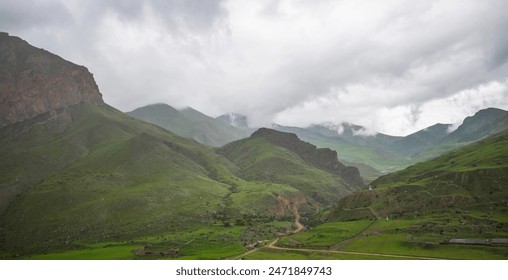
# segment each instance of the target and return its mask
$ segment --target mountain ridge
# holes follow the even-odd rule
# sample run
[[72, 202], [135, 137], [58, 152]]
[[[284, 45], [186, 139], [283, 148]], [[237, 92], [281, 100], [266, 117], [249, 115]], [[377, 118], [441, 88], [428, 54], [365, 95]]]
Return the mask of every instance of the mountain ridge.
[[238, 176], [247, 180], [256, 180], [276, 182], [293, 186], [305, 193], [311, 198], [324, 205], [328, 205], [337, 199], [363, 186], [363, 182], [356, 168], [345, 166], [337, 160], [336, 152], [329, 149], [318, 149], [313, 145], [299, 140], [296, 135], [265, 128], [260, 128], [249, 137], [228, 144], [215, 151], [224, 156], [240, 168]]
[[161, 103], [149, 105], [135, 109], [127, 114], [138, 119], [154, 124], [173, 132], [183, 137], [191, 138], [203, 144], [218, 147], [230, 142], [243, 138], [248, 136], [250, 131], [242, 128], [234, 127], [224, 122], [208, 116], [190, 107], [178, 110], [167, 104]]
[[359, 187], [363, 186], [363, 182], [356, 167], [346, 166], [338, 161], [337, 152], [327, 148], [318, 148], [312, 144], [301, 141], [296, 134], [279, 132], [265, 128], [260, 128], [251, 135], [251, 138], [262, 137], [266, 138], [275, 145], [284, 147], [297, 153], [305, 160], [318, 167], [322, 168], [339, 176], [354, 186]]

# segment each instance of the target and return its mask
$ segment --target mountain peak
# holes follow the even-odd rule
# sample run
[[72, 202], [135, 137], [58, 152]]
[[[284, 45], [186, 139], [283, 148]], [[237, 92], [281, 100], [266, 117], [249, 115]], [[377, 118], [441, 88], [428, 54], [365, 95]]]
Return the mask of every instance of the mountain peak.
[[274, 145], [285, 148], [301, 156], [306, 161], [316, 166], [341, 177], [353, 186], [362, 186], [363, 182], [357, 168], [348, 166], [348, 167], [338, 161], [337, 152], [328, 148], [317, 148], [316, 146], [300, 140], [295, 133], [282, 132], [267, 128], [260, 128], [252, 134], [250, 138], [263, 138], [265, 139]]
[[507, 111], [498, 108], [492, 107], [487, 107], [489, 108], [482, 109], [475, 113], [475, 115], [479, 114], [492, 113], [506, 113]]
[[502, 120], [508, 116], [508, 112], [501, 109], [493, 108], [486, 108], [477, 112], [472, 116], [466, 117], [461, 125], [456, 130], [451, 133], [449, 139], [461, 142], [469, 142], [477, 140], [506, 129], [508, 123]]
[[260, 128], [253, 133], [252, 133], [251, 137], [253, 138], [260, 137], [273, 137], [282, 138], [286, 137], [287, 138], [291, 138], [297, 140], [299, 140], [295, 133], [291, 133], [283, 132], [268, 128], [262, 127], [264, 128]]
[[92, 75], [86, 67], [76, 65], [42, 49], [34, 47], [22, 39], [3, 32], [0, 35], [0, 127], [34, 118], [45, 113], [67, 108], [67, 107], [81, 103], [88, 103], [98, 105], [103, 103], [102, 96]]

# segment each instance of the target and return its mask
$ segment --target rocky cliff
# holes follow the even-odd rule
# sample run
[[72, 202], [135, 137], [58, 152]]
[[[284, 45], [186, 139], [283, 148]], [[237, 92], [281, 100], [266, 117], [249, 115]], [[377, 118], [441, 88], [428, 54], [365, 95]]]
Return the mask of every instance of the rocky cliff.
[[64, 109], [80, 103], [103, 104], [102, 96], [92, 74], [85, 67], [76, 65], [44, 50], [32, 46], [25, 41], [17, 37], [11, 36], [7, 33], [0, 32], [0, 127], [30, 119], [46, 113]]

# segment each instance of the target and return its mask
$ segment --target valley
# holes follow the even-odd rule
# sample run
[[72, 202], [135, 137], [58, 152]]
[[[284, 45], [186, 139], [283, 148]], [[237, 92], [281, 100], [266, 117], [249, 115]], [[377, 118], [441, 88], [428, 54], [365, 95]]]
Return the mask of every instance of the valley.
[[448, 124], [438, 124], [405, 137], [381, 134], [365, 135], [363, 127], [351, 124], [318, 124], [303, 128], [274, 125], [270, 128], [249, 128], [247, 117], [232, 113], [213, 118], [191, 108], [176, 109], [166, 104], [153, 104], [124, 113], [105, 103], [91, 73], [83, 66], [76, 65], [6, 33], [0, 33], [0, 88], [1, 92], [0, 147], [0, 259], [193, 259], [197, 260], [240, 259], [508, 259], [508, 112], [494, 108], [484, 109], [469, 117], [453, 132]]

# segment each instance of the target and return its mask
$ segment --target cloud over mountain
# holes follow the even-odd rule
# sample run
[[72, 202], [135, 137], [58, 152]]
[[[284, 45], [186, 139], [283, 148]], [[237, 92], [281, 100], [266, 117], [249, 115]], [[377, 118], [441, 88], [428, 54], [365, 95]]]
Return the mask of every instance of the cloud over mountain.
[[458, 121], [484, 107], [492, 106], [508, 109], [508, 38], [505, 34], [508, 23], [508, 2], [499, 0], [481, 1], [426, 1], [418, 4], [413, 1], [287, 1], [283, 0], [247, 1], [86, 1], [24, 1], [22, 5], [2, 0], [0, 4], [0, 24], [9, 32], [25, 38], [30, 42], [86, 65], [94, 74], [107, 102], [126, 111], [151, 103], [163, 102], [177, 106], [190, 106], [213, 116], [233, 111], [244, 114], [257, 124], [267, 124], [274, 121], [289, 125], [348, 121], [390, 134], [406, 134], [439, 122]]

